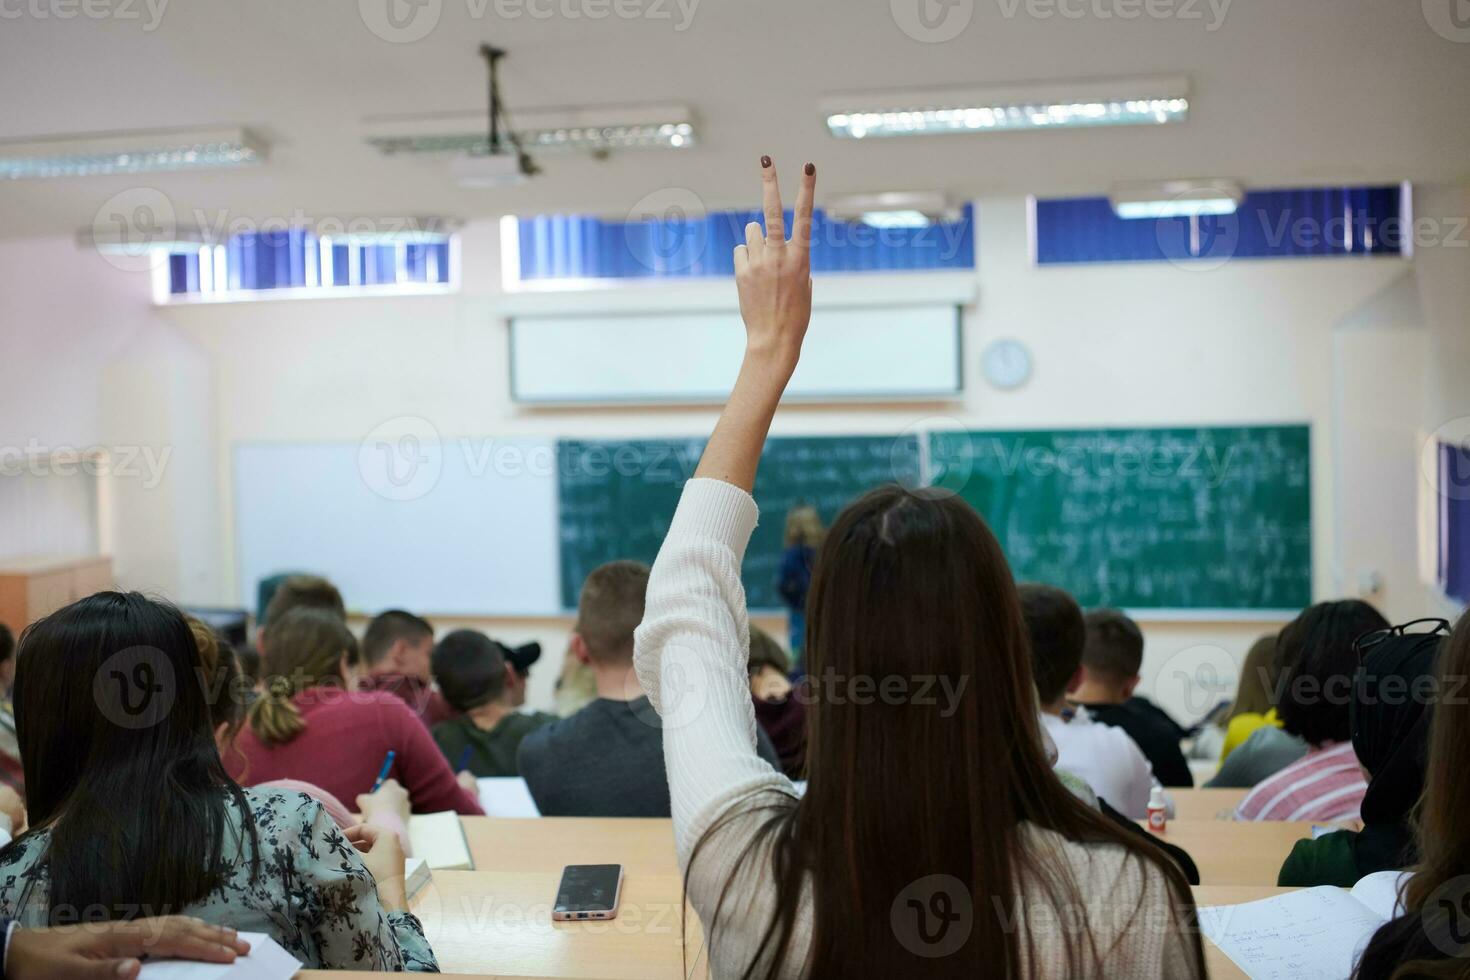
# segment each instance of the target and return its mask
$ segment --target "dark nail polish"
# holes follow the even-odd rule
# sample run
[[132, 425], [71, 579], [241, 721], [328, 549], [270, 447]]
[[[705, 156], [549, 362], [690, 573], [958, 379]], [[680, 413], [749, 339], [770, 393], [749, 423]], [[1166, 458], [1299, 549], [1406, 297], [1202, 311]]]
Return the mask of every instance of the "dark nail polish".
[[763, 155], [761, 158], [761, 164], [762, 168], [769, 168], [771, 165], [771, 159], [769, 155]]
[[814, 175], [815, 171], [815, 167], [813, 163], [808, 162], [805, 166], [804, 170], [806, 175], [810, 176]]

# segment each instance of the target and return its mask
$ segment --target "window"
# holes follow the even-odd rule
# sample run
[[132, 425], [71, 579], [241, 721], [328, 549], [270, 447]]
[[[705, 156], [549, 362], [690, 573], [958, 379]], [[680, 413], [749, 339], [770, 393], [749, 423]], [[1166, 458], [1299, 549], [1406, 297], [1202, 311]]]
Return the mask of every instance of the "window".
[[[502, 238], [507, 248], [507, 279], [513, 283], [538, 283], [553, 287], [574, 281], [671, 280], [733, 276], [733, 248], [743, 242], [746, 223], [762, 220], [759, 210], [711, 212], [698, 217], [672, 217], [661, 220], [610, 220], [588, 215], [543, 215], [509, 220]], [[820, 209], [814, 213], [811, 261], [813, 273], [899, 272], [974, 268], [975, 259], [973, 206], [966, 205], [957, 220], [936, 222], [918, 227], [880, 227], [828, 218]]]
[[235, 233], [225, 243], [171, 251], [168, 257], [164, 302], [193, 299], [240, 299], [326, 295], [444, 292], [452, 290], [457, 280], [457, 246], [451, 234], [417, 235], [394, 241], [391, 237], [366, 239], [319, 236], [305, 229]]
[[1408, 187], [1385, 186], [1257, 191], [1248, 193], [1234, 214], [1187, 217], [1119, 219], [1106, 197], [1033, 199], [1034, 261], [1039, 265], [1115, 262], [1220, 262], [1233, 258], [1262, 259], [1391, 255], [1409, 255], [1413, 249]]
[[1464, 602], [1470, 602], [1470, 447], [1442, 441], [1439, 445], [1439, 579], [1447, 595]]

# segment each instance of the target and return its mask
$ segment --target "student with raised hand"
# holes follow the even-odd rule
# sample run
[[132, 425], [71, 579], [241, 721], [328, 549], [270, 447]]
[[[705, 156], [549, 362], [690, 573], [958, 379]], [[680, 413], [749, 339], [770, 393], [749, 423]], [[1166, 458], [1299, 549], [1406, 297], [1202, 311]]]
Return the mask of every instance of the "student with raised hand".
[[[1417, 861], [1401, 895], [1403, 914], [1377, 931], [1361, 958], [1357, 975], [1360, 980], [1387, 980], [1394, 977], [1464, 977], [1470, 954], [1470, 931], [1465, 913], [1470, 894], [1470, 777], [1470, 699], [1464, 695], [1470, 671], [1470, 615], [1469, 611], [1459, 619], [1439, 658], [1435, 689], [1438, 699], [1429, 728], [1424, 789], [1413, 824]], [[1375, 653], [1369, 660], [1375, 667], [1380, 661]], [[1365, 801], [1365, 821], [1371, 806]], [[1411, 786], [1400, 787], [1412, 795]]]
[[1362, 644], [1362, 667], [1351, 680], [1350, 736], [1355, 758], [1370, 780], [1361, 801], [1361, 830], [1344, 829], [1296, 844], [1279, 871], [1278, 884], [1284, 886], [1352, 885], [1367, 874], [1410, 867], [1418, 858], [1412, 831], [1412, 814], [1424, 789], [1429, 735], [1438, 687], [1434, 671], [1443, 636], [1435, 634], [1390, 634], [1378, 633], [1376, 642]]
[[[1352, 743], [1351, 713], [1353, 677], [1359, 663], [1354, 641], [1369, 632], [1387, 628], [1389, 623], [1371, 606], [1357, 599], [1320, 603], [1309, 608], [1283, 630], [1276, 645], [1279, 658], [1293, 666], [1286, 670], [1280, 713], [1285, 733], [1302, 740], [1307, 746], [1304, 756], [1258, 783], [1236, 808], [1237, 820], [1340, 821], [1356, 819], [1367, 787]], [[1238, 752], [1248, 751], [1249, 741]]]
[[1147, 699], [1134, 693], [1140, 677], [1144, 645], [1142, 632], [1134, 621], [1120, 610], [1105, 608], [1090, 610], [1085, 614], [1086, 636], [1082, 659], [1083, 677], [1070, 699], [1085, 707], [1096, 721], [1122, 729], [1136, 743], [1150, 763], [1155, 777], [1166, 787], [1193, 787], [1193, 776], [1179, 744], [1186, 733], [1173, 719]]
[[31, 829], [0, 851], [0, 914], [27, 928], [137, 915], [189, 915], [246, 932], [265, 932], [310, 968], [436, 971], [436, 962], [404, 895], [402, 852], [392, 835], [341, 831], [316, 802], [301, 794], [242, 789], [228, 777], [217, 751], [196, 642], [179, 610], [134, 593], [102, 592], [72, 604], [31, 625], [21, 639], [15, 694], [16, 717], [26, 771]]
[[388, 610], [373, 618], [362, 637], [361, 650], [364, 669], [357, 681], [359, 689], [388, 691], [400, 697], [429, 728], [455, 716], [458, 712], [433, 685], [431, 659], [434, 648], [434, 633], [431, 623], [417, 615], [401, 610]]
[[340, 800], [351, 800], [371, 791], [390, 750], [394, 754], [389, 774], [407, 789], [415, 814], [451, 810], [463, 814], [483, 814], [478, 799], [459, 784], [426, 728], [401, 699], [386, 691], [352, 691], [348, 679], [359, 656], [356, 640], [340, 618], [330, 611], [299, 607], [270, 625], [265, 633], [266, 690], [249, 708], [247, 725], [236, 740], [239, 753], [228, 760], [235, 778], [251, 785], [289, 778], [317, 785]]
[[448, 762], [479, 777], [512, 777], [517, 775], [517, 752], [522, 739], [538, 728], [556, 721], [556, 716], [542, 712], [523, 713], [516, 709], [525, 702], [525, 681], [512, 662], [513, 652], [477, 630], [463, 629], [450, 632], [435, 645], [432, 656], [433, 673], [449, 705], [460, 714], [433, 727], [432, 736]]
[[1059, 588], [1028, 582], [1017, 587], [1020, 605], [1030, 640], [1032, 674], [1039, 698], [1042, 726], [1057, 750], [1056, 767], [1082, 779], [1096, 794], [1131, 819], [1144, 819], [1155, 780], [1147, 758], [1124, 730], [1093, 721], [1084, 706], [1072, 706], [1066, 697], [1082, 682], [1082, 654], [1086, 636], [1083, 612], [1071, 595]]
[[[677, 851], [690, 899], [705, 926], [712, 975], [727, 977], [1059, 976], [1192, 977], [1205, 972], [1190, 892], [1180, 870], [1151, 844], [1122, 830], [1072, 795], [1054, 775], [1045, 754], [1027, 658], [1027, 640], [1010, 569], [994, 536], [971, 508], [952, 494], [884, 487], [860, 497], [836, 518], [818, 555], [807, 610], [807, 672], [822, 683], [809, 710], [808, 792], [798, 800], [790, 781], [755, 753], [757, 728], [747, 682], [748, 621], [739, 569], [758, 514], [750, 492], [773, 415], [797, 362], [812, 307], [808, 258], [815, 168], [808, 164], [794, 212], [794, 238], [787, 243], [773, 163], [762, 157], [766, 233], [752, 222], [734, 260], [747, 348], [733, 391], [682, 498], [654, 567], [636, 646], [637, 675], [662, 716]], [[953, 697], [933, 699], [910, 684], [938, 678]], [[961, 927], [936, 930], [929, 909]]]

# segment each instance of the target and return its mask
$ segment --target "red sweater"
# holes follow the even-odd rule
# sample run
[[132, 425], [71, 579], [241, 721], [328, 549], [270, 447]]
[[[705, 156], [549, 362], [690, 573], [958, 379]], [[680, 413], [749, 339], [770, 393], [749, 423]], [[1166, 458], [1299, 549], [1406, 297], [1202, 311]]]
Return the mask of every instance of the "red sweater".
[[289, 778], [315, 784], [353, 807], [357, 795], [370, 792], [389, 749], [397, 753], [389, 775], [407, 788], [414, 813], [428, 813], [452, 810], [462, 814], [483, 814], [478, 801], [459, 786], [447, 762], [421, 721], [399, 697], [384, 691], [346, 691], [330, 687], [313, 687], [296, 695], [293, 700], [306, 723], [305, 729], [288, 743], [266, 746], [248, 725], [241, 731], [233, 751], [228, 752], [224, 761], [232, 777], [246, 786]]

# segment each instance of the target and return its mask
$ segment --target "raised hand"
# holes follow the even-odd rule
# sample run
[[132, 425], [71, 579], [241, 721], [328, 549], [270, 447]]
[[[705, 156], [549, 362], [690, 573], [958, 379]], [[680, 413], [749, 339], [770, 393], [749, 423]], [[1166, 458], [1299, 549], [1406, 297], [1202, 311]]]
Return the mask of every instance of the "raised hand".
[[763, 235], [759, 223], [751, 222], [745, 227], [746, 243], [735, 248], [734, 263], [741, 313], [746, 326], [748, 353], [794, 369], [810, 317], [812, 289], [809, 258], [816, 167], [809, 162], [805, 166], [793, 214], [793, 233], [790, 242], [785, 237], [784, 215], [775, 165], [769, 156], [761, 157], [762, 194], [766, 228]]

